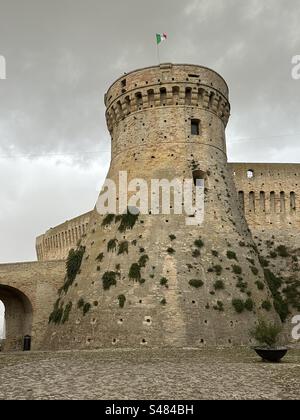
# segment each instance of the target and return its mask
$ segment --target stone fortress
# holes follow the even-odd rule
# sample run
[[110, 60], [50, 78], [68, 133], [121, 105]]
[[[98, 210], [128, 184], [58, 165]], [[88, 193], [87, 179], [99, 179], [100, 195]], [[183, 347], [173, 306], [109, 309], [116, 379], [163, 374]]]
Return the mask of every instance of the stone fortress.
[[205, 187], [205, 222], [198, 226], [186, 226], [186, 215], [150, 214], [133, 216], [128, 214], [99, 216], [97, 209], [51, 229], [36, 239], [37, 263], [0, 265], [0, 298], [6, 306], [6, 350], [21, 350], [24, 335], [32, 336], [32, 349], [60, 349], [116, 347], [199, 347], [209, 345], [250, 345], [249, 330], [260, 318], [285, 323], [287, 334], [291, 328], [291, 317], [300, 310], [300, 215], [299, 164], [273, 164], [227, 163], [225, 131], [230, 114], [227, 83], [216, 72], [202, 66], [164, 64], [134, 71], [118, 79], [109, 89], [105, 97], [107, 124], [112, 138], [112, 160], [107, 178], [118, 182], [119, 171], [127, 171], [129, 180], [139, 178], [144, 180], [186, 178], [203, 179]]

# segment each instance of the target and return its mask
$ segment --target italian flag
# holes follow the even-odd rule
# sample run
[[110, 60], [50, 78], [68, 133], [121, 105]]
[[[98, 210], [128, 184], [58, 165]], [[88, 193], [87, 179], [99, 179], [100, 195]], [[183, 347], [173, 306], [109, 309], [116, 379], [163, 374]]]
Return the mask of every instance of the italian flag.
[[162, 42], [166, 40], [167, 40], [167, 34], [165, 33], [161, 34], [156, 34], [157, 45], [158, 45]]

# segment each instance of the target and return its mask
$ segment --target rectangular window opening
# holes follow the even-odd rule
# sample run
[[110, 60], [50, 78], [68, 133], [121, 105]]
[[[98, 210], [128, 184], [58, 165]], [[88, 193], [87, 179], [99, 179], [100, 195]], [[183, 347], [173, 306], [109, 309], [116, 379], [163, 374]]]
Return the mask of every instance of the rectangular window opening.
[[191, 123], [191, 134], [194, 135], [198, 135], [196, 136], [200, 135], [200, 121], [198, 120], [192, 120]]

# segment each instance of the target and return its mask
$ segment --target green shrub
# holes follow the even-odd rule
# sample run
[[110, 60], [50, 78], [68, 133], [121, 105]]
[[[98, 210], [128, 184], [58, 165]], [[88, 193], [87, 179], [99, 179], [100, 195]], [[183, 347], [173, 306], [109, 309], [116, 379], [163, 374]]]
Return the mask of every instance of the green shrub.
[[161, 277], [160, 284], [162, 286], [166, 286], [167, 288], [168, 284], [168, 279], [164, 277], [162, 279]]
[[118, 298], [120, 308], [124, 308], [126, 302], [126, 298], [125, 295], [121, 294], [123, 295], [119, 295]]
[[248, 258], [247, 257], [247, 261], [252, 265], [255, 266], [255, 262], [254, 259]]
[[69, 316], [72, 309], [72, 302], [69, 302], [66, 306], [64, 310], [64, 312], [62, 318], [62, 324], [64, 324], [69, 320]]
[[216, 305], [212, 308], [217, 311], [223, 312], [224, 310], [224, 306], [223, 302], [219, 301], [217, 301], [217, 305]]
[[101, 263], [103, 261], [104, 257], [104, 253], [101, 253], [97, 256], [96, 261], [97, 261]]
[[270, 253], [270, 258], [274, 259], [278, 257], [278, 256], [277, 252], [273, 251], [271, 252]]
[[60, 307], [59, 304], [60, 306], [60, 297], [55, 303], [53, 309], [53, 310], [49, 317], [49, 323], [59, 324], [63, 316], [63, 310], [62, 303]]
[[259, 291], [260, 290], [264, 290], [265, 288], [265, 287], [264, 283], [260, 281], [256, 281], [255, 283]]
[[228, 251], [227, 254], [227, 258], [231, 260], [235, 260], [238, 261], [237, 258], [236, 253], [232, 251]]
[[297, 289], [300, 288], [300, 281], [296, 280], [291, 280], [287, 287], [282, 290], [282, 292], [286, 298], [286, 302], [299, 312], [300, 310], [300, 291]]
[[117, 282], [117, 273], [113, 272], [114, 271], [110, 271], [103, 274], [105, 275], [102, 276], [103, 288], [105, 290], [109, 290], [112, 286], [116, 286]]
[[85, 303], [84, 307], [83, 308], [83, 316], [84, 316], [89, 312], [91, 308], [91, 304], [89, 303]]
[[84, 308], [83, 307], [85, 303], [84, 299], [82, 298], [80, 298], [77, 304], [78, 309]]
[[271, 312], [272, 307], [272, 303], [271, 305], [270, 301], [264, 301], [262, 304], [262, 308], [269, 312], [270, 310]]
[[261, 266], [265, 268], [269, 266], [269, 261], [267, 261], [264, 257], [260, 256], [259, 255], [259, 259]]
[[160, 302], [161, 305], [165, 306], [167, 303], [166, 299], [164, 297]]
[[66, 273], [65, 282], [63, 286], [63, 290], [64, 290], [66, 294], [69, 288], [73, 283], [76, 277], [80, 270], [84, 253], [85, 253], [85, 247], [80, 246], [80, 247], [75, 250], [73, 249], [70, 250], [68, 256], [66, 264]]
[[103, 220], [102, 222], [102, 226], [105, 227], [109, 226], [115, 219], [115, 215], [113, 214], [107, 214]]
[[63, 315], [64, 312], [63, 307], [61, 307], [59, 308], [54, 310], [51, 314], [49, 318], [49, 323], [53, 323], [57, 325], [61, 322]]
[[221, 290], [225, 289], [225, 286], [223, 281], [221, 280], [217, 280], [214, 284], [214, 289], [217, 290]]
[[219, 255], [218, 251], [212, 250], [212, 254], [214, 257], [218, 257]]
[[233, 299], [232, 304], [234, 308], [237, 313], [242, 313], [244, 311], [245, 307], [245, 306], [244, 302], [240, 299]]
[[242, 293], [246, 293], [247, 292], [248, 284], [246, 281], [245, 283], [242, 277], [239, 277], [237, 282], [236, 287], [239, 288]]
[[218, 265], [216, 265], [212, 267], [214, 268], [213, 269], [215, 273], [219, 276], [221, 275], [223, 270], [222, 266]]
[[119, 244], [118, 253], [118, 255], [128, 254], [129, 250], [129, 245], [128, 241], [124, 241]]
[[133, 280], [139, 282], [137, 281], [141, 280], [141, 266], [137, 263], [135, 263], [131, 265], [129, 273], [129, 278]]
[[246, 300], [244, 304], [246, 310], [250, 311], [251, 312], [253, 311], [254, 307], [254, 303], [252, 299], [250, 298]]
[[234, 265], [232, 267], [233, 273], [237, 275], [241, 275], [242, 273], [242, 268], [240, 266]]
[[118, 221], [120, 220], [121, 222], [118, 229], [121, 233], [123, 233], [127, 230], [132, 230], [136, 223], [139, 217], [139, 214], [131, 214], [129, 210], [130, 209], [128, 209], [126, 214], [119, 216]]
[[254, 267], [250, 267], [253, 274], [256, 276], [258, 275], [259, 271], [256, 267], [252, 266]]
[[193, 279], [189, 281], [189, 285], [192, 287], [197, 288], [201, 288], [204, 284], [202, 280], [194, 279]]
[[197, 249], [193, 251], [192, 256], [195, 258], [197, 258], [201, 256], [200, 250], [198, 249]]
[[197, 239], [194, 243], [195, 246], [200, 249], [204, 247], [204, 243], [200, 238], [198, 241]]
[[269, 269], [265, 269], [264, 271], [265, 279], [272, 294], [274, 302], [274, 307], [276, 311], [279, 315], [281, 319], [282, 322], [285, 322], [289, 314], [288, 302], [285, 301], [282, 296], [280, 292], [280, 290], [283, 284], [283, 280], [279, 277], [275, 276]]
[[170, 235], [169, 236], [170, 240], [172, 241], [176, 240], [176, 236], [172, 234]]
[[170, 246], [167, 250], [168, 254], [172, 255], [175, 254], [175, 250], [172, 248]]
[[277, 247], [276, 250], [277, 251], [279, 256], [285, 258], [289, 257], [289, 253], [286, 246], [282, 245], [281, 245]]
[[141, 285], [145, 283], [147, 281], [143, 278], [139, 279], [138, 281]]
[[112, 239], [108, 242], [107, 249], [108, 252], [112, 252], [116, 251], [117, 246], [118, 242], [118, 240], [116, 239]]
[[282, 327], [279, 326], [275, 324], [267, 324], [264, 320], [260, 320], [258, 325], [252, 330], [251, 329], [250, 334], [259, 344], [268, 346], [269, 347], [274, 347], [278, 340], [278, 337], [282, 330]]
[[147, 261], [148, 263], [149, 259], [148, 255], [145, 255], [141, 256], [138, 263], [141, 268], [142, 268], [146, 267]]
[[240, 248], [241, 247], [245, 247], [246, 246], [245, 242], [241, 241], [239, 243]]

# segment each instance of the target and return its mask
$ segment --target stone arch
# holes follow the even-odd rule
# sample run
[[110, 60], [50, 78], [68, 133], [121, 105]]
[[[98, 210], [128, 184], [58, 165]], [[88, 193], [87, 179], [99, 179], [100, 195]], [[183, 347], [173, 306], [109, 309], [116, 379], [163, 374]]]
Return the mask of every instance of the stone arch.
[[32, 332], [33, 308], [30, 299], [20, 290], [10, 286], [0, 284], [0, 299], [4, 305], [5, 309], [5, 327], [6, 335], [4, 343], [4, 351], [23, 351], [23, 340], [25, 335], [31, 336]]

